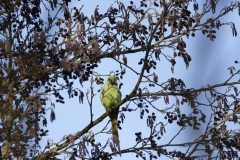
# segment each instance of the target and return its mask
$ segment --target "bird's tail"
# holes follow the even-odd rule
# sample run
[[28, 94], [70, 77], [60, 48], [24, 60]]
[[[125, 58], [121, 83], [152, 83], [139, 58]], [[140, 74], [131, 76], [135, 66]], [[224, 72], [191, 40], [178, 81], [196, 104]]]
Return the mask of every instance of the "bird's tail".
[[111, 121], [112, 125], [113, 135], [113, 140], [115, 144], [116, 144], [118, 148], [119, 154], [121, 157], [120, 143], [119, 139], [118, 130], [117, 119], [115, 118], [114, 117]]

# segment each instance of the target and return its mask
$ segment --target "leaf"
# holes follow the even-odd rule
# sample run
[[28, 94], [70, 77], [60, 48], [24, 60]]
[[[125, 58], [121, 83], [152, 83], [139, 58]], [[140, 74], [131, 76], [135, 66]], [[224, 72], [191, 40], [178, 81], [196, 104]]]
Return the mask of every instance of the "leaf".
[[234, 86], [233, 88], [234, 88], [235, 95], [238, 96], [238, 88]]
[[178, 114], [179, 116], [181, 112], [178, 106], [177, 108], [176, 106], [175, 110]]
[[214, 14], [216, 9], [216, 5], [215, 0], [211, 0], [211, 6], [213, 15]]
[[235, 24], [233, 23], [231, 23], [232, 33], [235, 38], [237, 35], [237, 31], [235, 27]]
[[98, 9], [99, 11], [98, 5], [97, 5], [94, 11], [94, 15], [96, 23], [97, 23], [97, 22], [99, 19], [99, 14]]
[[173, 52], [174, 55], [174, 58], [177, 57], [177, 54], [174, 50], [174, 54]]
[[160, 148], [159, 147], [157, 151], [158, 157], [161, 157], [162, 149]]
[[53, 122], [56, 118], [55, 112], [54, 112], [52, 108], [51, 108], [50, 121]]
[[120, 113], [121, 115], [120, 114], [121, 122], [122, 123], [123, 123], [125, 118], [125, 117], [124, 113]]
[[127, 58], [124, 54], [123, 56], [123, 61], [126, 66], [127, 64]]
[[197, 11], [198, 9], [198, 3], [195, 2], [193, 6], [194, 10]]
[[51, 107], [52, 105], [55, 110], [55, 104], [51, 102]]
[[235, 70], [235, 67], [232, 66], [227, 69], [230, 70], [230, 74], [232, 75], [233, 74], [233, 70]]
[[70, 86], [68, 90], [69, 100], [71, 97], [72, 88]]
[[179, 106], [180, 106], [180, 102], [177, 96], [176, 99], [176, 105]]
[[83, 87], [83, 81], [82, 77], [78, 79], [80, 80], [79, 81], [82, 87]]
[[153, 72], [153, 79], [156, 84], [158, 81], [158, 75], [155, 74], [155, 72]]
[[43, 124], [43, 126], [47, 127], [47, 119], [45, 117], [42, 122]]
[[165, 97], [164, 95], [164, 100], [166, 104], [169, 104], [169, 98], [167, 94]]
[[160, 130], [161, 135], [163, 135], [163, 133], [166, 133], [165, 127], [163, 123], [161, 121]]
[[238, 14], [240, 17], [240, 2], [238, 2]]
[[222, 107], [221, 98], [218, 102], [218, 106], [222, 111]]
[[174, 66], [171, 66], [171, 71], [173, 75], [174, 73]]
[[80, 92], [79, 99], [79, 103], [82, 103], [83, 104], [84, 93], [81, 91]]
[[151, 26], [152, 20], [152, 16], [149, 12], [148, 15], [148, 21]]
[[200, 112], [196, 109], [194, 109], [193, 112], [193, 114], [198, 114]]
[[150, 125], [149, 118], [147, 118], [147, 125], [149, 128]]
[[189, 65], [189, 63], [187, 62], [185, 62], [186, 66], [186, 69], [188, 69]]
[[98, 41], [95, 40], [92, 45], [92, 46], [94, 53], [99, 55], [100, 54]]

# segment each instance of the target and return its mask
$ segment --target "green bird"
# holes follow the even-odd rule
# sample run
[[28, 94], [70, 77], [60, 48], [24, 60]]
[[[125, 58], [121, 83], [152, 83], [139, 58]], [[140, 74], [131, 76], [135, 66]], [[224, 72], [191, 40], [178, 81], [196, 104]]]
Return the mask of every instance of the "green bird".
[[[109, 115], [111, 121], [113, 134], [114, 135], [118, 138], [119, 141], [118, 129], [117, 120], [118, 116], [119, 108], [112, 110], [110, 109], [113, 107], [121, 101], [122, 94], [118, 87], [117, 78], [114, 76], [109, 76], [103, 87], [101, 91], [100, 98], [102, 103], [105, 108], [106, 111], [111, 110], [111, 112]], [[119, 143], [117, 144], [120, 156], [121, 156], [120, 150], [120, 146]]]

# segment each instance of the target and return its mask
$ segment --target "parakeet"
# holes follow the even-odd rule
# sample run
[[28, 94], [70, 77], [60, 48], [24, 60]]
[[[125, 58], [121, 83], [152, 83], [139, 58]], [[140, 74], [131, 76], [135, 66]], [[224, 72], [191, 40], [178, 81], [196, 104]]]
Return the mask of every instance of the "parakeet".
[[[118, 103], [121, 101], [121, 96], [122, 98], [121, 92], [118, 87], [117, 78], [114, 76], [109, 76], [102, 89], [100, 94], [100, 98], [102, 103], [105, 108], [106, 112], [107, 110], [111, 110], [111, 111], [111, 113], [109, 115], [111, 121], [113, 134], [114, 135], [119, 139], [118, 130], [117, 120], [118, 116], [119, 108], [115, 109], [116, 110], [112, 110], [110, 109], [113, 107]], [[120, 150], [120, 146], [118, 142], [118, 148], [120, 156], [121, 156]]]

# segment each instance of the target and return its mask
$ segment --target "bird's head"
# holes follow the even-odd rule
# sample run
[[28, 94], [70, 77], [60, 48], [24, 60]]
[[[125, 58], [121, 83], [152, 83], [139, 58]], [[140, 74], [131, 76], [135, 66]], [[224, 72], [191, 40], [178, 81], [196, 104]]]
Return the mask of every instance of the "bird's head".
[[109, 76], [107, 81], [112, 85], [116, 85], [117, 86], [118, 85], [117, 80], [118, 79], [114, 76]]

